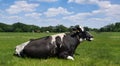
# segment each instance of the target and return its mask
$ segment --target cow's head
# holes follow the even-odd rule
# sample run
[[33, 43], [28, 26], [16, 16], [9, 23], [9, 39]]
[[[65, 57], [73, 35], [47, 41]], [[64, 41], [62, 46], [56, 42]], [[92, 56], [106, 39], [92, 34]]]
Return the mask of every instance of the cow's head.
[[79, 26], [75, 26], [74, 31], [75, 29], [75, 31], [79, 37], [80, 41], [85, 40], [92, 41], [93, 40], [93, 36], [87, 31], [85, 31], [83, 27]]

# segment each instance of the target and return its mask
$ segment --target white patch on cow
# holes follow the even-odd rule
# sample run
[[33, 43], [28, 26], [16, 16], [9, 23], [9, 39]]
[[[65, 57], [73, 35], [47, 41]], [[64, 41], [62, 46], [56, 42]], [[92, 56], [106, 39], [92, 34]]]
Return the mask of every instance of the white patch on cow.
[[15, 54], [18, 54], [20, 57], [20, 53], [24, 48], [30, 41], [28, 41], [26, 42], [16, 46], [16, 49], [15, 52], [16, 50]]
[[80, 39], [79, 39], [81, 43], [83, 40], [81, 37]]
[[[52, 37], [52, 39], [51, 43], [53, 44], [56, 40], [57, 35], [58, 36], [62, 39], [60, 40], [63, 41], [63, 37], [65, 36], [65, 33], [62, 33], [54, 35], [50, 36]], [[60, 47], [62, 46], [61, 44]]]
[[91, 41], [95, 39], [94, 38], [90, 38]]
[[69, 60], [73, 60], [75, 59], [71, 56], [68, 56], [67, 59]]
[[84, 28], [81, 26], [79, 26], [82, 31], [84, 31]]

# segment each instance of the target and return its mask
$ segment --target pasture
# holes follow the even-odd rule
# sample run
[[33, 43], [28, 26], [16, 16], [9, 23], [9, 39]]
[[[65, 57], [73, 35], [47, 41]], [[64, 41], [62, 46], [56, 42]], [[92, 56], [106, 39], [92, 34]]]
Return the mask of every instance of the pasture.
[[29, 40], [29, 39], [34, 38], [39, 38], [45, 36], [55, 34], [53, 33], [33, 33], [35, 34], [31, 33], [0, 33], [0, 66], [120, 66], [120, 33], [118, 32], [108, 32], [98, 33], [92, 32], [93, 36], [95, 37], [93, 41], [91, 42], [85, 41], [80, 44], [77, 49], [74, 58], [75, 56], [75, 60], [74, 61], [70, 60], [60, 59], [56, 58], [40, 59], [26, 58], [22, 58], [13, 56], [15, 46]]

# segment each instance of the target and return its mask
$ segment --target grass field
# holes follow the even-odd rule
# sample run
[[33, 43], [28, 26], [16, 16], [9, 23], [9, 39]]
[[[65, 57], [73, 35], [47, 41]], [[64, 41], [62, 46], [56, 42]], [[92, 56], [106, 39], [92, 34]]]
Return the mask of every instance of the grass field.
[[56, 58], [40, 59], [24, 58], [17, 57], [13, 56], [15, 46], [24, 42], [30, 39], [31, 38], [37, 38], [42, 37], [44, 36], [54, 34], [52, 33], [33, 33], [35, 34], [31, 33], [0, 33], [0, 66], [120, 66], [120, 33], [118, 32], [108, 32], [98, 33], [92, 32], [93, 36], [94, 34], [95, 40], [91, 42], [85, 41], [79, 45], [79, 46], [76, 51], [75, 55], [75, 59], [74, 61], [61, 59]]

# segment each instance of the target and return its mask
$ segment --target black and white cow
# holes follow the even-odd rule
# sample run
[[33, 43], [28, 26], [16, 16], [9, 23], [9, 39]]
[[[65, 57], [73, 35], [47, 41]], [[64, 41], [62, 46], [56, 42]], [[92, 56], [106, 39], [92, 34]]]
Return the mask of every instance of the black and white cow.
[[80, 26], [76, 26], [73, 32], [69, 33], [62, 33], [58, 34], [45, 37], [41, 38], [35, 39], [30, 40], [20, 45], [16, 46], [15, 53], [15, 55], [23, 57], [25, 56], [29, 57], [40, 58], [46, 58], [54, 56], [58, 56], [56, 57], [67, 59], [74, 60], [73, 55], [74, 54], [77, 47], [80, 43], [81, 42], [84, 40], [88, 40], [89, 41], [93, 40], [93, 36], [88, 32], [84, 30], [85, 29]]

